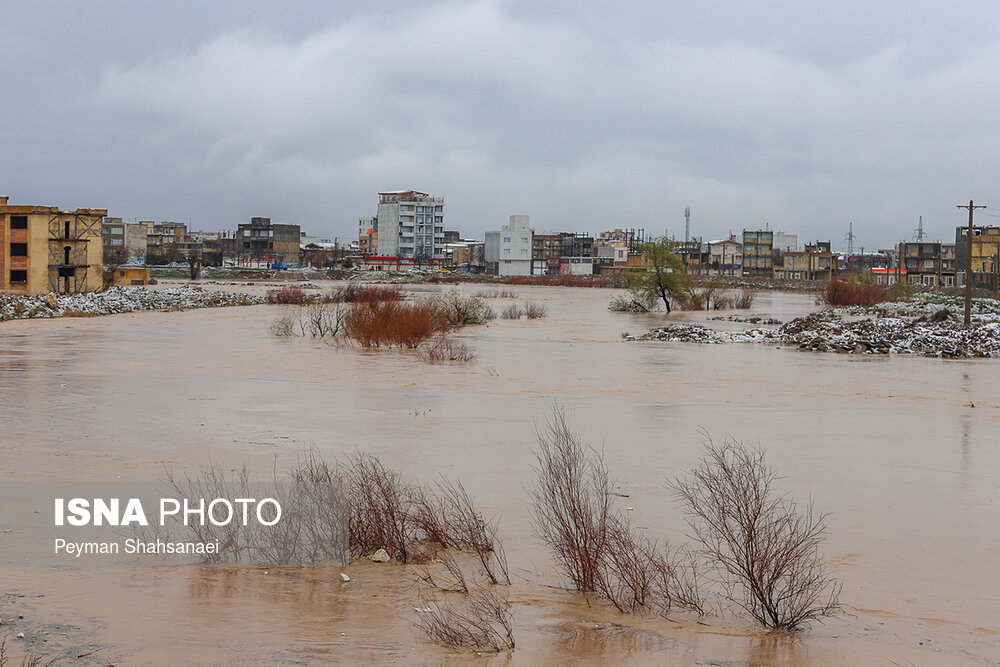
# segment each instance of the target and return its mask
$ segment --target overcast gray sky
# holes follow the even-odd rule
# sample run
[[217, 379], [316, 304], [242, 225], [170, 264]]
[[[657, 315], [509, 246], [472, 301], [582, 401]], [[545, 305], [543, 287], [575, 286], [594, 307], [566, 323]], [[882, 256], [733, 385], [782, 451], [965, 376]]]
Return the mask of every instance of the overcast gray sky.
[[411, 188], [446, 197], [446, 226], [477, 238], [515, 213], [531, 215], [535, 229], [590, 231], [629, 226], [683, 235], [683, 210], [692, 207], [692, 232], [707, 239], [764, 225], [842, 246], [851, 221], [859, 244], [874, 249], [911, 236], [921, 214], [930, 237], [951, 240], [969, 199], [998, 206], [980, 221], [1000, 223], [998, 166], [1000, 159], [1000, 4], [989, 2], [718, 2], [356, 2], [59, 2], [7, 0], [0, 10], [0, 191], [19, 203], [104, 207], [124, 219], [180, 220], [202, 229], [230, 228], [256, 214], [298, 224], [319, 236], [352, 236], [359, 216], [374, 214], [377, 191]]

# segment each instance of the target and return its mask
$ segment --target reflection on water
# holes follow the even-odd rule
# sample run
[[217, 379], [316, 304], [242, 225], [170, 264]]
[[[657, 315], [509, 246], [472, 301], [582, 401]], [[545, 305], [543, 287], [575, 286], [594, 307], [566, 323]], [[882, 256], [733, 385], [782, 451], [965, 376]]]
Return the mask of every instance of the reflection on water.
[[[845, 581], [844, 601], [861, 609], [891, 611], [893, 644], [884, 655], [922, 656], [905, 652], [927, 633], [957, 660], [969, 619], [1000, 632], [998, 488], [1000, 449], [996, 448], [1000, 362], [812, 354], [760, 345], [698, 345], [622, 342], [621, 331], [640, 332], [666, 321], [664, 315], [608, 313], [609, 290], [515, 287], [520, 298], [546, 302], [548, 320], [500, 321], [459, 334], [480, 356], [472, 365], [425, 365], [411, 351], [363, 351], [307, 339], [275, 339], [266, 330], [280, 308], [271, 306], [0, 324], [0, 479], [22, 484], [0, 484], [0, 505], [23, 539], [2, 542], [0, 581], [46, 586], [60, 561], [38, 550], [52, 532], [48, 502], [70, 483], [109, 480], [143, 487], [162, 476], [162, 460], [181, 466], [247, 461], [259, 471], [285, 465], [307, 446], [330, 456], [365, 448], [422, 482], [441, 474], [460, 477], [488, 512], [500, 515], [510, 560], [538, 572], [534, 584], [559, 583], [532, 533], [522, 490], [529, 478], [535, 426], [558, 400], [576, 430], [603, 450], [638, 523], [657, 536], [683, 541], [683, 520], [663, 481], [694, 464], [703, 442], [699, 430], [761, 444], [784, 477], [783, 488], [832, 513], [829, 551]], [[329, 629], [398, 658], [399, 644], [419, 648], [408, 619], [393, 620], [391, 637], [357, 624], [379, 625], [369, 614], [397, 614], [411, 595], [404, 585], [372, 612], [358, 594], [342, 604], [336, 574], [325, 579], [280, 578], [179, 568], [143, 585], [144, 594], [164, 596], [161, 614], [170, 636], [199, 636], [217, 624], [228, 633], [225, 645], [253, 645], [255, 632], [293, 638], [297, 651], [328, 650]], [[833, 656], [882, 655], [862, 635], [878, 612], [859, 612], [857, 617], [831, 621], [790, 642], [738, 632], [730, 639], [648, 627], [642, 632], [576, 629], [534, 634], [525, 620], [523, 645], [544, 652], [585, 650], [603, 664], [617, 664], [615, 655], [669, 655], [682, 651], [757, 664], [790, 664], [798, 660], [822, 664]], [[809, 295], [763, 293], [754, 310], [785, 319], [812, 309]], [[117, 586], [113, 568], [78, 585], [82, 594], [128, 599], [132, 591]], [[268, 628], [262, 619], [241, 630], [235, 622], [254, 608], [289, 622]], [[105, 619], [107, 642], [144, 645], [111, 619]], [[730, 328], [743, 325], [706, 320], [716, 313], [678, 313], [670, 318]], [[31, 484], [39, 490], [29, 497], [13, 490]], [[49, 590], [49, 604], [59, 608], [59, 590]], [[937, 619], [943, 624], [929, 629], [921, 619]]]

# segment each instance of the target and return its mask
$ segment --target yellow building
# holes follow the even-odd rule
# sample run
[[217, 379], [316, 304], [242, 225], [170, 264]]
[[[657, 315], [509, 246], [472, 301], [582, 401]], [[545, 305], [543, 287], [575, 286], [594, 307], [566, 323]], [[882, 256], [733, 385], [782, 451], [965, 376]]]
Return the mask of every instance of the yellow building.
[[0, 196], [0, 292], [31, 294], [85, 292], [101, 289], [103, 285], [102, 219], [107, 215], [107, 209], [78, 209], [74, 211], [61, 211], [56, 207], [25, 205], [9, 205], [7, 196]]
[[114, 271], [111, 283], [116, 286], [144, 286], [149, 284], [150, 275], [148, 267], [142, 266], [121, 266]]

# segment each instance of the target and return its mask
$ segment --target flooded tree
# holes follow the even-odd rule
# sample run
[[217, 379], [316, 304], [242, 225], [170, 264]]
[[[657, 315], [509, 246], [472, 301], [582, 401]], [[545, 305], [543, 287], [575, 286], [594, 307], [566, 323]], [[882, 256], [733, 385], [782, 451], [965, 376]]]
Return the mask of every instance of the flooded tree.
[[634, 300], [648, 310], [653, 309], [658, 301], [662, 301], [667, 312], [672, 312], [672, 303], [683, 302], [691, 295], [688, 278], [682, 257], [677, 251], [677, 243], [661, 236], [644, 243], [639, 247], [647, 264], [645, 270], [635, 272], [629, 275], [628, 284]]
[[717, 567], [728, 599], [765, 626], [777, 629], [794, 629], [806, 622], [835, 614], [841, 610], [839, 600], [840, 585], [827, 569], [819, 553], [828, 528], [828, 514], [815, 515], [811, 503], [802, 508], [795, 501], [776, 493], [773, 486], [777, 473], [765, 462], [763, 450], [746, 447], [731, 438], [721, 444], [709, 443], [697, 467], [685, 476], [669, 483], [683, 503], [688, 523], [706, 559]]

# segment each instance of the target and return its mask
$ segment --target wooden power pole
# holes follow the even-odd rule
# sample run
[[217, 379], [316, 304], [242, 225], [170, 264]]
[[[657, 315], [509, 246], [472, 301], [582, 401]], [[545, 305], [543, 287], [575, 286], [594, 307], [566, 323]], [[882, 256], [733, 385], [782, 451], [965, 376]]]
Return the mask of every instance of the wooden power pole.
[[969, 218], [967, 236], [965, 284], [964, 324], [968, 327], [971, 323], [972, 274], [972, 249], [973, 225], [974, 209], [986, 209], [985, 205], [976, 206], [971, 199], [968, 205], [958, 205], [957, 208], [967, 208], [969, 212]]

